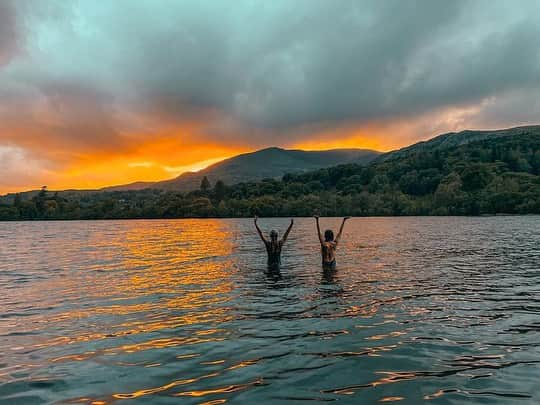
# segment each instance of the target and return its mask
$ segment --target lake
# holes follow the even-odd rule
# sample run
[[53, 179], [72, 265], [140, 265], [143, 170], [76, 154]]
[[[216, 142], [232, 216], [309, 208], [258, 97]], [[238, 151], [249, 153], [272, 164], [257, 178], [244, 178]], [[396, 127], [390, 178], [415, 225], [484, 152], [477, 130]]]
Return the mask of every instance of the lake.
[[[337, 270], [331, 274], [321, 271], [319, 247], [313, 219], [298, 218], [283, 252], [281, 272], [266, 271], [266, 252], [249, 219], [55, 222], [0, 222], [0, 404], [60, 403], [65, 404], [140, 404], [305, 403], [309, 401], [336, 401], [340, 403], [457, 404], [540, 404], [540, 216], [518, 217], [453, 218], [443, 217], [407, 218], [353, 218], [347, 223], [337, 258]], [[289, 219], [262, 219], [258, 222], [266, 233], [273, 227], [283, 233]], [[339, 218], [323, 218], [320, 225], [337, 229]]]

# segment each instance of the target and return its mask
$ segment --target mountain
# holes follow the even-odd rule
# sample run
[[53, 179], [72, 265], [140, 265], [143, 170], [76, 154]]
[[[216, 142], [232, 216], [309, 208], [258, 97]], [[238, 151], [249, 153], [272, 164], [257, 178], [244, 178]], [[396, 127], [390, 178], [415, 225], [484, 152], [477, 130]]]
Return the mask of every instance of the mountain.
[[[196, 173], [191, 172], [183, 174], [174, 179], [157, 182], [136, 182], [124, 185], [108, 187], [98, 190], [65, 190], [80, 193], [90, 193], [100, 191], [132, 191], [148, 189], [190, 191], [198, 188], [203, 177], [207, 176], [212, 183], [219, 179], [223, 180], [227, 185], [232, 185], [240, 182], [255, 181], [267, 178], [277, 178], [287, 173], [300, 173], [347, 163], [374, 164], [424, 152], [453, 148], [473, 142], [489, 139], [514, 136], [522, 134], [540, 134], [540, 125], [535, 125], [496, 130], [468, 130], [443, 134], [426, 141], [416, 143], [398, 150], [386, 153], [382, 153], [370, 150], [354, 149], [341, 149], [322, 151], [287, 150], [279, 148], [269, 148], [250, 153], [243, 154], [224, 160]], [[15, 193], [11, 193], [5, 196], [0, 196], [0, 203], [12, 203]], [[26, 198], [30, 198], [38, 193], [38, 190], [19, 193]]]
[[368, 164], [380, 155], [378, 151], [359, 149], [340, 149], [321, 151], [288, 150], [274, 147], [243, 154], [221, 161], [198, 172], [187, 172], [171, 180], [156, 182], [138, 182], [125, 185], [104, 188], [100, 191], [116, 191], [139, 190], [149, 188], [166, 190], [189, 191], [198, 189], [202, 179], [205, 175], [212, 184], [221, 179], [226, 185], [233, 185], [241, 182], [256, 181], [268, 178], [278, 178], [288, 173], [300, 173], [341, 164], [355, 163], [360, 164]]
[[453, 132], [440, 135], [426, 141], [416, 143], [398, 150], [389, 152], [381, 155], [374, 162], [380, 162], [403, 157], [415, 153], [419, 153], [458, 147], [459, 146], [474, 142], [505, 137], [520, 135], [535, 135], [540, 134], [540, 125], [535, 125], [531, 126], [523, 126], [497, 130], [466, 130], [459, 132]]
[[[515, 214], [540, 214], [540, 126], [497, 131], [470, 131], [435, 138], [402, 150], [398, 156], [366, 165], [353, 163], [334, 166], [257, 182], [250, 182], [204, 190], [198, 189], [185, 194], [150, 188], [137, 191], [38, 193], [29, 198], [23, 194], [9, 202], [0, 200], [0, 220], [60, 219], [172, 218], [274, 216], [310, 216], [315, 214], [323, 216], [474, 215]], [[271, 149], [262, 154], [266, 160], [282, 152]], [[239, 157], [220, 163], [226, 168]], [[265, 169], [269, 162], [256, 160], [260, 166]], [[247, 165], [255, 171], [259, 167]], [[253, 159], [249, 155], [243, 159]]]

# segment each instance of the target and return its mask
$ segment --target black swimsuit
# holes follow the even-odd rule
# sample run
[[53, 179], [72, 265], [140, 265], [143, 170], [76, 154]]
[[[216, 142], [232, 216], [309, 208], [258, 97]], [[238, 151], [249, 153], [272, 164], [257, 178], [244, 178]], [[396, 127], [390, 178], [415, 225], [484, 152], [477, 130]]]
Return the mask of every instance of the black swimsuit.
[[336, 260], [334, 259], [333, 261], [327, 262], [323, 260], [322, 263], [323, 269], [328, 270], [334, 270], [336, 267]]

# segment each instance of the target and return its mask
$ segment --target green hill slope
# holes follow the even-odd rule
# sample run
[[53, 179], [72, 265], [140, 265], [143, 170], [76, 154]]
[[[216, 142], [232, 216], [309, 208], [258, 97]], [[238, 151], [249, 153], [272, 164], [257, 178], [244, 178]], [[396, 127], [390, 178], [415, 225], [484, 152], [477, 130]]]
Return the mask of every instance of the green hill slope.
[[384, 154], [378, 157], [374, 162], [379, 162], [406, 156], [411, 153], [416, 153], [453, 148], [475, 142], [485, 140], [492, 140], [497, 138], [528, 134], [540, 134], [540, 125], [534, 126], [525, 126], [496, 130], [466, 130], [459, 132], [446, 133], [435, 137], [427, 141], [419, 142], [401, 149]]

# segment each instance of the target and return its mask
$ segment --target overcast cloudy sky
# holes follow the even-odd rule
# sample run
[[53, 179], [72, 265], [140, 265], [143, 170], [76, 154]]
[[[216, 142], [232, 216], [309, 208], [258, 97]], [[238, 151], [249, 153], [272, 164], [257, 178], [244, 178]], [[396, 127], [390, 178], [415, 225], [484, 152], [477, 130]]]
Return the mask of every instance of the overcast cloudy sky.
[[155, 180], [173, 177], [185, 170], [198, 168], [221, 158], [267, 146], [314, 148], [361, 147], [388, 150], [431, 137], [439, 133], [469, 128], [499, 128], [540, 122], [540, 1], [470, 0], [425, 0], [421, 1], [385, 0], [233, 0], [122, 0], [106, 1], [84, 0], [0, 0], [0, 193], [48, 185], [53, 188], [94, 187], [139, 180]]

